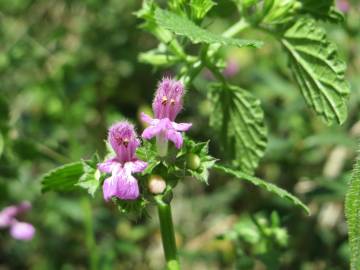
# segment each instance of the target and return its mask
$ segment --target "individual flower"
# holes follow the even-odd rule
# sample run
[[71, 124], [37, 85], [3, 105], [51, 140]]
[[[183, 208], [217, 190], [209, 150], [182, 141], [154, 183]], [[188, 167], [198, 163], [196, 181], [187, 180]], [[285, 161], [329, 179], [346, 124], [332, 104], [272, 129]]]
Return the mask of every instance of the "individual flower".
[[0, 228], [10, 228], [10, 234], [14, 239], [21, 240], [31, 240], [34, 236], [35, 232], [35, 228], [29, 223], [17, 221], [16, 216], [23, 213], [24, 213], [31, 209], [31, 204], [28, 202], [23, 202], [18, 205], [15, 205], [4, 208], [0, 213]]
[[164, 78], [159, 84], [154, 98], [152, 106], [154, 114], [154, 118], [144, 113], [141, 114], [141, 120], [149, 125], [142, 134], [143, 139], [151, 139], [156, 135], [158, 151], [160, 156], [165, 156], [167, 152], [167, 144], [168, 140], [172, 141], [177, 149], [181, 148], [183, 141], [181, 133], [188, 130], [193, 125], [190, 123], [176, 123], [175, 118], [182, 109], [183, 105], [184, 85], [179, 81], [177, 81], [170, 78]]
[[137, 180], [132, 174], [142, 172], [147, 167], [147, 163], [136, 158], [135, 153], [137, 148], [140, 144], [133, 126], [127, 122], [120, 122], [111, 126], [108, 133], [108, 141], [115, 152], [115, 156], [103, 162], [98, 164], [98, 169], [102, 172], [110, 174], [112, 175], [105, 180], [103, 186], [103, 195], [105, 200], [108, 201], [113, 197], [117, 197], [124, 200], [133, 200], [139, 197], [139, 188]]

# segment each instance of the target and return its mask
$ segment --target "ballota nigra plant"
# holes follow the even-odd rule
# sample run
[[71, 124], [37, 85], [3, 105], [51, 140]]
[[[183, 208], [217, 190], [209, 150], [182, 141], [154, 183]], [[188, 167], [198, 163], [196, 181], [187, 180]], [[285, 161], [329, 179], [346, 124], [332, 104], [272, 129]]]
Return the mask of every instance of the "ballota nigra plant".
[[[207, 184], [210, 169], [252, 183], [309, 212], [308, 208], [298, 198], [279, 187], [252, 175], [265, 151], [267, 140], [267, 130], [264, 123], [264, 116], [260, 102], [251, 92], [229, 82], [225, 58], [221, 52], [223, 46], [258, 48], [264, 44], [260, 41], [234, 38], [246, 29], [255, 29], [274, 37], [280, 44], [289, 61], [290, 71], [308, 106], [329, 125], [343, 123], [347, 116], [347, 99], [350, 89], [344, 76], [346, 65], [340, 58], [335, 45], [327, 39], [326, 32], [319, 26], [319, 21], [338, 23], [344, 18], [331, 0], [234, 0], [240, 17], [220, 35], [206, 29], [206, 18], [217, 4], [211, 0], [169, 0], [166, 7], [162, 7], [154, 1], [147, 0], [135, 15], [142, 21], [141, 27], [153, 35], [159, 42], [158, 48], [139, 54], [139, 60], [158, 69], [171, 68], [176, 76], [163, 78], [158, 85], [152, 105], [153, 117], [142, 112], [141, 120], [147, 125], [139, 139], [132, 124], [127, 121], [116, 122], [108, 129], [108, 155], [102, 163], [96, 154], [92, 159], [64, 165], [45, 175], [42, 182], [44, 191], [52, 190], [59, 191], [70, 190], [76, 186], [84, 188], [93, 196], [98, 189], [102, 189], [104, 199], [117, 205], [123, 214], [142, 215], [150, 205], [157, 205], [167, 269], [181, 269], [176, 246], [171, 210], [173, 190], [184, 177], [190, 176]], [[210, 115], [209, 126], [215, 133], [223, 155], [215, 158], [209, 154], [208, 142], [196, 142], [183, 133], [189, 131], [193, 124], [174, 122], [184, 106], [183, 97], [186, 91], [205, 90], [196, 88], [196, 81], [206, 69], [213, 79], [206, 85], [206, 95], [213, 109]], [[359, 223], [356, 219], [360, 210], [357, 199], [349, 195], [347, 209], [350, 232], [352, 256], [352, 269], [359, 269], [360, 256], [355, 255], [360, 248]], [[358, 171], [356, 171], [351, 186], [351, 195], [360, 189]]]

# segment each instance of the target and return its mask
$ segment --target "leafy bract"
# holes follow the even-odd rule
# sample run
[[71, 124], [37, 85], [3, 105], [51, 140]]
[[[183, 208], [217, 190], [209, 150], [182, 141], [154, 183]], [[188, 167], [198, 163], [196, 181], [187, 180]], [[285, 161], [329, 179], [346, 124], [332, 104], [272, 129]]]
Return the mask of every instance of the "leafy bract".
[[76, 162], [72, 163], [66, 164], [51, 171], [43, 177], [41, 182], [42, 186], [42, 192], [51, 191], [70, 191], [76, 189], [76, 186], [75, 186], [84, 172], [83, 169], [83, 164], [80, 162]]
[[215, 163], [216, 159], [209, 155], [209, 150], [208, 148], [209, 142], [202, 142], [198, 143], [186, 137], [184, 141], [184, 144], [177, 156], [181, 161], [185, 163], [185, 169], [187, 173], [196, 179], [204, 183], [208, 184], [209, 171]]
[[238, 170], [235, 170], [221, 165], [215, 164], [213, 168], [230, 175], [243, 180], [250, 182], [255, 185], [265, 189], [270, 192], [275, 194], [280, 197], [289, 201], [293, 204], [301, 208], [306, 211], [307, 214], [311, 214], [309, 208], [296, 197], [285, 190], [271, 183], [265, 181], [259, 178], [249, 175]]
[[308, 105], [312, 107], [323, 119], [328, 124], [339, 123], [343, 123], [347, 116], [347, 109], [346, 102], [349, 91], [349, 85], [345, 79], [346, 64], [340, 59], [336, 46], [328, 41], [324, 30], [316, 25], [313, 19], [306, 17], [298, 20], [286, 30], [281, 38], [282, 43], [289, 56], [290, 66], [294, 77]]
[[230, 158], [235, 158], [235, 165], [243, 171], [251, 174], [257, 166], [265, 151], [267, 140], [267, 130], [264, 124], [264, 117], [262, 109], [260, 105], [260, 101], [248, 92], [240, 88], [234, 86], [214, 85], [214, 89], [210, 95], [210, 99], [213, 105], [214, 110], [210, 118], [210, 125], [220, 132], [221, 141], [221, 145]]
[[92, 196], [94, 196], [96, 191], [98, 188], [100, 184], [100, 177], [101, 173], [100, 172], [97, 168], [97, 164], [99, 163], [99, 159], [97, 155], [95, 153], [92, 158], [91, 160], [84, 160], [82, 161], [83, 169], [84, 173], [83, 174], [76, 185], [88, 191], [88, 193]]
[[169, 11], [157, 8], [155, 12], [155, 17], [157, 24], [166, 29], [178, 35], [187, 37], [194, 43], [220, 44], [222, 45], [242, 47], [260, 47], [262, 44], [262, 42], [253, 40], [247, 40], [231, 38], [227, 38], [217, 34], [208, 31], [198, 26], [194, 23], [186, 18]]
[[345, 204], [345, 214], [347, 219], [349, 239], [350, 244], [351, 258], [351, 270], [356, 270], [360, 269], [360, 153], [355, 164], [346, 197]]

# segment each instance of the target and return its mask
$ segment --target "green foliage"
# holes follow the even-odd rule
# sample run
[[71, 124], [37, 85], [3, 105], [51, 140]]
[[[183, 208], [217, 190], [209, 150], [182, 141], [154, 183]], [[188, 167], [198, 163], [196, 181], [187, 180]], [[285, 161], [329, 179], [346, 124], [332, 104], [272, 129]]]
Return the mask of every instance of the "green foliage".
[[75, 162], [73, 163], [66, 164], [51, 171], [44, 176], [43, 176], [41, 181], [42, 187], [42, 192], [51, 191], [71, 191], [75, 189], [80, 177], [83, 175], [84, 171], [82, 162]]
[[[234, 243], [237, 255], [236, 258], [236, 269], [242, 270], [245, 269], [253, 269], [257, 257], [269, 269], [277, 269], [281, 266], [280, 255], [284, 248], [288, 247], [289, 237], [286, 228], [282, 227], [280, 223], [280, 217], [276, 212], [272, 212], [270, 219], [262, 213], [257, 213], [254, 215], [245, 215], [239, 218], [231, 230], [230, 230], [220, 237], [222, 238], [229, 239]], [[252, 249], [252, 254], [247, 250]]]
[[312, 107], [324, 120], [328, 124], [338, 123], [342, 124], [345, 120], [347, 116], [347, 108], [346, 101], [350, 91], [348, 82], [345, 79], [346, 64], [340, 58], [335, 45], [327, 40], [325, 31], [321, 28], [317, 26], [314, 20], [309, 18], [301, 18], [288, 28], [280, 38], [283, 45], [288, 54], [291, 68], [294, 77], [308, 105]]
[[210, 99], [214, 110], [210, 117], [210, 125], [216, 129], [220, 135], [221, 146], [230, 158], [233, 158], [235, 165], [245, 172], [252, 173], [257, 166], [259, 161], [263, 155], [266, 147], [267, 137], [267, 131], [264, 124], [264, 116], [263, 111], [260, 105], [260, 101], [247, 91], [235, 86], [219, 85], [215, 85], [213, 90], [210, 95]]
[[0, 158], [2, 154], [4, 149], [4, 138], [1, 132], [0, 133]]
[[177, 156], [183, 164], [187, 173], [196, 179], [207, 184], [208, 184], [209, 170], [212, 168], [216, 161], [216, 159], [209, 155], [209, 150], [208, 148], [209, 142], [197, 143], [191, 139], [185, 138], [183, 147], [180, 151]]
[[351, 269], [356, 270], [360, 269], [360, 217], [360, 158], [360, 154], [359, 154], [353, 170], [351, 179], [346, 196], [345, 207], [345, 214], [347, 219], [349, 239], [350, 244], [351, 256]]
[[285, 190], [271, 183], [265, 181], [253, 176], [249, 175], [238, 170], [236, 170], [220, 165], [215, 164], [217, 165], [214, 165], [214, 169], [218, 170], [225, 173], [235, 177], [239, 179], [247, 181], [268, 191], [275, 194], [280, 197], [287, 200], [293, 204], [303, 209], [307, 214], [311, 214], [309, 208], [296, 197]]
[[191, 21], [184, 17], [176, 14], [169, 11], [157, 8], [155, 12], [155, 18], [158, 24], [162, 27], [180, 36], [184, 36], [190, 39], [193, 43], [197, 43], [218, 44], [226, 46], [247, 47], [253, 47], [257, 48], [261, 46], [263, 42], [252, 40], [244, 40], [231, 38], [227, 38], [217, 34], [213, 33], [201, 28]]
[[97, 168], [97, 164], [99, 163], [99, 158], [97, 154], [94, 154], [91, 160], [82, 160], [83, 170], [83, 174], [79, 179], [78, 183], [75, 184], [88, 191], [89, 194], [94, 197], [95, 193], [99, 187], [101, 182], [100, 177], [101, 173], [100, 172]]
[[195, 20], [199, 20], [203, 19], [208, 12], [217, 4], [211, 0], [190, 0], [190, 4], [192, 16]]
[[342, 13], [337, 10], [336, 9], [334, 5], [334, 0], [322, 0], [318, 1], [308, 0], [300, 0], [302, 1], [298, 1], [302, 4], [301, 10], [302, 8], [302, 11], [310, 14], [315, 18], [321, 20], [327, 20], [336, 23], [338, 23], [344, 20], [344, 15], [343, 17]]
[[157, 153], [155, 149], [155, 145], [148, 141], [144, 141], [142, 146], [138, 148], [136, 152], [136, 156], [141, 160], [147, 161], [148, 165], [143, 174], [148, 175], [146, 174], [151, 174], [153, 171], [161, 162], [157, 157]]

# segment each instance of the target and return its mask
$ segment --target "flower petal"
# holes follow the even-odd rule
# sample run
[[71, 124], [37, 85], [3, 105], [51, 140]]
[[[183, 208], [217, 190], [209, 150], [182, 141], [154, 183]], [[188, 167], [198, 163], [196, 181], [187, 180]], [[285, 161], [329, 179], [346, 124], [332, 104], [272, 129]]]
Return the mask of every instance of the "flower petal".
[[98, 163], [97, 166], [100, 171], [106, 173], [110, 173], [117, 167], [115, 166], [120, 166], [120, 163], [115, 159], [117, 158], [110, 158], [102, 163]]
[[175, 147], [179, 149], [182, 145], [183, 143], [183, 139], [181, 133], [176, 131], [177, 130], [169, 130], [166, 132], [166, 136], [168, 140], [172, 141], [175, 145]]
[[126, 171], [128, 171], [130, 173], [138, 173], [144, 171], [148, 164], [145, 162], [141, 160], [137, 160], [133, 161], [125, 163], [124, 167]]
[[139, 196], [139, 188], [137, 180], [131, 175], [129, 174], [122, 174], [124, 175], [119, 175], [119, 178], [117, 184], [118, 185], [117, 190], [116, 196], [121, 199], [126, 200], [134, 200], [138, 198]]
[[117, 189], [117, 184], [116, 180], [118, 180], [114, 177], [112, 176], [107, 178], [106, 178], [103, 184], [103, 194], [105, 201], [109, 201], [112, 197], [116, 195]]
[[122, 171], [108, 178], [104, 181], [103, 188], [103, 192], [104, 198], [107, 202], [113, 197], [117, 197], [124, 200], [133, 200], [139, 197], [139, 189], [137, 181], [130, 173], [126, 173], [123, 169]]
[[24, 241], [30, 240], [34, 237], [35, 231], [35, 229], [32, 224], [23, 222], [16, 222], [11, 226], [10, 230], [10, 234], [14, 239], [21, 240], [26, 240]]
[[150, 125], [154, 123], [153, 122], [154, 119], [148, 115], [143, 112], [142, 111], [140, 117], [142, 121]]
[[161, 133], [162, 130], [160, 125], [155, 125], [157, 126], [150, 126], [145, 129], [142, 134], [142, 136], [143, 138], [148, 140], [152, 138], [158, 134]]
[[171, 122], [172, 127], [176, 130], [179, 131], [186, 131], [190, 129], [192, 125], [192, 123], [181, 123]]

